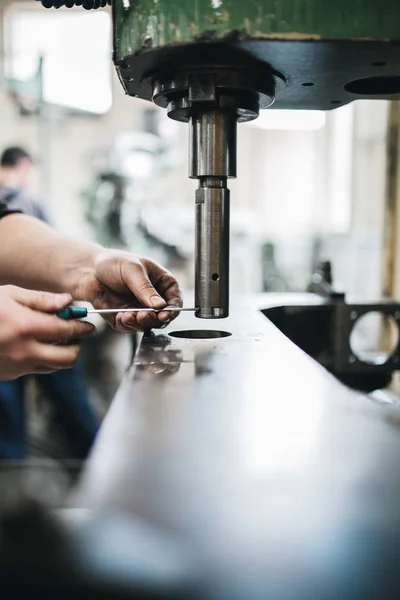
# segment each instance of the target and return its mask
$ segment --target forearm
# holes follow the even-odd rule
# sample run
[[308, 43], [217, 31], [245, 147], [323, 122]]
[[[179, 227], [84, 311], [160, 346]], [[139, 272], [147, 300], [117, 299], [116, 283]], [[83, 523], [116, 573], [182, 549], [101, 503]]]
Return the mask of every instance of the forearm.
[[75, 299], [83, 299], [83, 283], [92, 273], [96, 257], [102, 250], [101, 246], [91, 243], [79, 242], [65, 238], [40, 221], [22, 214], [13, 214], [0, 219], [0, 284], [12, 284], [33, 289], [38, 289], [56, 292], [70, 292]]

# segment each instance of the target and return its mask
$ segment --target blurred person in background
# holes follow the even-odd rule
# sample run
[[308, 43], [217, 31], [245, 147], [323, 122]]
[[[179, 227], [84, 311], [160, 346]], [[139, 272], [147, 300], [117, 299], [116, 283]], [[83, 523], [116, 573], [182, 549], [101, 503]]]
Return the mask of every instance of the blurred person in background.
[[[86, 386], [85, 377], [79, 360], [72, 368], [41, 375], [33, 375], [40, 389], [53, 406], [56, 422], [65, 439], [70, 454], [68, 458], [82, 459], [86, 458], [97, 432], [99, 423], [90, 401]], [[44, 205], [31, 191], [35, 173], [34, 161], [28, 152], [20, 147], [9, 147], [3, 151], [0, 160], [0, 200], [11, 210], [20, 210], [26, 214], [33, 216], [51, 225], [51, 220]], [[26, 385], [29, 375], [10, 381], [0, 382], [0, 459], [25, 459], [28, 454], [28, 439], [25, 406]]]
[[20, 147], [9, 147], [4, 150], [0, 158], [0, 200], [6, 204], [7, 208], [18, 210], [51, 224], [51, 220], [42, 201], [36, 198], [32, 190], [33, 183], [35, 176], [35, 167], [33, 159], [27, 151]]

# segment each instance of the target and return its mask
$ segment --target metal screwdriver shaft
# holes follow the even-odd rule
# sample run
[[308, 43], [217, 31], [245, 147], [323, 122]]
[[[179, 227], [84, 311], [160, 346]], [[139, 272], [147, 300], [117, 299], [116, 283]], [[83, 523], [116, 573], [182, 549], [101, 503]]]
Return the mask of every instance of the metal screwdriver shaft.
[[95, 313], [99, 314], [108, 313], [131, 312], [142, 312], [144, 311], [158, 313], [169, 311], [167, 312], [195, 312], [197, 308], [187, 308], [171, 307], [167, 307], [160, 309], [156, 309], [144, 307], [142, 308], [137, 308], [115, 309], [101, 309], [97, 310], [93, 309], [88, 309], [88, 313]]
[[123, 312], [137, 313], [145, 311], [146, 312], [158, 313], [165, 312], [196, 312], [196, 308], [167, 307], [160, 309], [149, 308], [145, 307], [139, 308], [103, 309], [88, 309], [84, 307], [74, 306], [69, 306], [57, 312], [56, 315], [65, 320], [76, 320], [87, 317], [90, 314], [115, 314]]

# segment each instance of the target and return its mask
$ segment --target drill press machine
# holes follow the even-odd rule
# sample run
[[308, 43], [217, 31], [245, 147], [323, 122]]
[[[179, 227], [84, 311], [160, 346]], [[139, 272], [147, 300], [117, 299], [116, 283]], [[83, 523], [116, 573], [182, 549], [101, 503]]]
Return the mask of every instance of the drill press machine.
[[[89, 509], [81, 523], [74, 523], [63, 540], [60, 529], [47, 528], [34, 516], [8, 523], [1, 541], [0, 578], [7, 597], [73, 598], [132, 598], [224, 600], [311, 600], [391, 598], [400, 585], [400, 504], [400, 461], [399, 414], [347, 389], [290, 342], [258, 309], [244, 311], [239, 305], [226, 322], [229, 331], [166, 331], [146, 335], [106, 416], [72, 506]], [[197, 221], [196, 301], [200, 316], [223, 317], [228, 313], [228, 177], [235, 174], [235, 122], [257, 117], [259, 108], [276, 101], [275, 106], [329, 109], [360, 97], [397, 98], [400, 91], [400, 3], [392, 0], [113, 0], [114, 58], [121, 81], [129, 94], [146, 98], [167, 107], [170, 116], [192, 123], [191, 175], [200, 179], [196, 197]], [[104, 0], [85, 0], [87, 8], [99, 6]], [[183, 315], [180, 322], [192, 329], [192, 319]], [[33, 543], [25, 538], [27, 530], [34, 533]]]
[[[399, 31], [400, 5], [396, 0], [336, 0], [332, 2], [315, 0], [112, 0], [112, 5], [114, 41], [114, 62], [121, 82], [127, 94], [152, 101], [165, 108], [171, 118], [191, 124], [189, 176], [199, 180], [196, 202], [195, 305], [200, 318], [223, 318], [229, 315], [229, 191], [226, 180], [236, 176], [236, 123], [256, 119], [260, 110], [270, 107], [330, 110], [361, 98], [400, 99], [400, 35]], [[86, 9], [103, 7], [108, 0], [43, 0], [44, 6], [81, 5]]]

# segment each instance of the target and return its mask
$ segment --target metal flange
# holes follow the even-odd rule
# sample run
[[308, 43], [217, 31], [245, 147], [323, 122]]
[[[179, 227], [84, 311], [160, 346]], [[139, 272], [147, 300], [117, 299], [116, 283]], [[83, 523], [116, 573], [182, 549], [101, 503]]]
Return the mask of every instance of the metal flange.
[[153, 93], [152, 99], [160, 107], [166, 108], [170, 117], [179, 121], [188, 122], [193, 115], [214, 108], [236, 112], [238, 122], [244, 122], [253, 120], [257, 118], [260, 110], [271, 106], [275, 99], [275, 79], [272, 72], [247, 71], [242, 69], [232, 70], [231, 68], [206, 66], [202, 68], [180, 70], [154, 77], [152, 84]]

